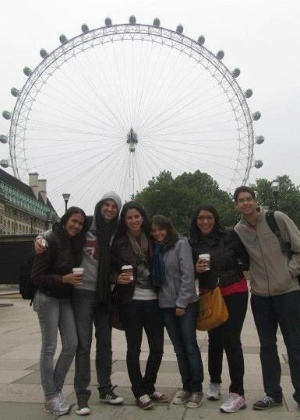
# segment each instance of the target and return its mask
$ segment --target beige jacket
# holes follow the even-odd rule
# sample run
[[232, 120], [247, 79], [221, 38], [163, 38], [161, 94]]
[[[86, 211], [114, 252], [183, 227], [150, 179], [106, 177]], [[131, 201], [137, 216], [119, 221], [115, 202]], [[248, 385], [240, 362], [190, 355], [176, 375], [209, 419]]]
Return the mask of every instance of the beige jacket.
[[235, 230], [243, 243], [250, 257], [250, 273], [251, 277], [250, 284], [252, 293], [259, 296], [273, 296], [287, 293], [292, 291], [299, 290], [299, 285], [297, 276], [300, 272], [300, 233], [297, 227], [291, 219], [284, 213], [277, 211], [275, 213], [275, 218], [281, 233], [283, 240], [290, 243], [293, 255], [290, 260], [282, 253], [278, 238], [272, 231], [268, 225], [265, 214], [266, 210], [259, 209], [259, 213], [255, 230], [249, 225], [243, 217], [235, 227]]

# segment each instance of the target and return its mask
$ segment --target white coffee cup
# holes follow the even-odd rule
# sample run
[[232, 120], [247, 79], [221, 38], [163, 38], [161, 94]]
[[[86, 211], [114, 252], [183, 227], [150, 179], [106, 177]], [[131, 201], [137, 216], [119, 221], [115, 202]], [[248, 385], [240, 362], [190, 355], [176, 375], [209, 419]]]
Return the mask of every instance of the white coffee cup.
[[198, 258], [201, 260], [203, 260], [207, 262], [208, 266], [206, 269], [206, 271], [209, 271], [210, 269], [210, 254], [206, 253], [208, 254], [200, 254]]
[[132, 281], [134, 280], [133, 273], [133, 266], [131, 265], [123, 265], [121, 268], [122, 272], [129, 274], [131, 282]]
[[78, 274], [83, 275], [84, 271], [84, 268], [80, 267], [76, 267], [72, 269], [73, 274]]

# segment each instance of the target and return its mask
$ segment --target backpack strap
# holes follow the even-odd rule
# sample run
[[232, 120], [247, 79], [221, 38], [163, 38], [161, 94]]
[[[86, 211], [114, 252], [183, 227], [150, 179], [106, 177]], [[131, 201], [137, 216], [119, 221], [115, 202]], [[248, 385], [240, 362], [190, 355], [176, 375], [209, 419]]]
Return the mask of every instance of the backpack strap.
[[284, 242], [283, 237], [282, 239], [281, 233], [275, 218], [274, 211], [267, 210], [266, 215], [266, 220], [268, 224], [268, 225], [272, 231], [277, 237], [279, 241], [281, 249], [283, 254], [288, 256], [289, 257], [291, 256], [290, 247], [289, 243]]

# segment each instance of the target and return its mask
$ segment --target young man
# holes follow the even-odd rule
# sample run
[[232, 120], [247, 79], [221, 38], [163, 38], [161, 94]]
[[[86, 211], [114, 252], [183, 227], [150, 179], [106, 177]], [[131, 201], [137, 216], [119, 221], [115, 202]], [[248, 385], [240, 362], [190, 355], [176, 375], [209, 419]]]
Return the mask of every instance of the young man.
[[248, 252], [250, 259], [250, 266], [251, 306], [260, 342], [260, 354], [265, 395], [262, 399], [253, 404], [253, 410], [265, 410], [282, 404], [283, 394], [280, 383], [281, 377], [281, 369], [276, 342], [276, 336], [279, 325], [287, 349], [291, 378], [294, 389], [293, 397], [300, 407], [300, 294], [297, 276], [300, 271], [300, 232], [291, 219], [284, 213], [276, 211], [275, 218], [284, 241], [290, 243], [293, 255], [290, 259], [282, 252], [278, 238], [272, 231], [266, 220], [266, 211], [257, 206], [255, 194], [251, 188], [244, 186], [235, 189], [234, 198], [236, 207], [241, 214], [241, 218], [235, 229]]
[[[78, 338], [78, 346], [75, 359], [75, 371], [74, 386], [77, 397], [78, 406], [76, 411], [77, 415], [87, 415], [91, 413], [88, 403], [91, 393], [89, 387], [91, 378], [90, 361], [90, 354], [92, 341], [93, 323], [95, 327], [96, 347], [96, 369], [100, 401], [112, 404], [123, 404], [123, 398], [116, 395], [110, 379], [112, 366], [112, 359], [110, 313], [111, 284], [109, 278], [110, 256], [110, 245], [118, 224], [118, 217], [121, 207], [121, 199], [115, 192], [105, 193], [95, 207], [94, 216], [89, 218], [91, 224], [86, 239], [81, 266], [84, 268], [83, 283], [73, 288], [72, 304], [76, 323]], [[36, 239], [36, 252], [42, 252], [39, 248], [40, 241]], [[47, 234], [43, 235], [47, 239]]]

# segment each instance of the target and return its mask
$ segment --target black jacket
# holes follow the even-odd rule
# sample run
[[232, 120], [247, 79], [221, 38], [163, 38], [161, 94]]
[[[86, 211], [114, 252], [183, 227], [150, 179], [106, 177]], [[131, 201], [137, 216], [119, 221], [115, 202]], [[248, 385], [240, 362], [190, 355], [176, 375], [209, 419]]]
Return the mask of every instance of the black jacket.
[[199, 235], [197, 239], [191, 239], [190, 242], [192, 248], [194, 264], [196, 262], [200, 254], [209, 253], [211, 257], [210, 270], [200, 274], [196, 274], [199, 280], [199, 288], [212, 289], [216, 286], [219, 277], [219, 283], [221, 287], [227, 286], [243, 279], [243, 269], [247, 268], [249, 263], [249, 257], [243, 245], [238, 236], [233, 229], [223, 229], [206, 236]]
[[[118, 238], [114, 238], [111, 248], [110, 269], [110, 277], [112, 283], [116, 283], [118, 275], [121, 273], [121, 267], [124, 265], [132, 265], [133, 267], [134, 278], [137, 279], [137, 272], [136, 270], [139, 263], [137, 256], [134, 252], [127, 234], [126, 234]], [[122, 303], [130, 303], [132, 299], [134, 293], [135, 287], [135, 279], [132, 284], [126, 285], [116, 285], [120, 299]], [[149, 263], [149, 267], [152, 256], [152, 245], [151, 240], [148, 239], [149, 247], [148, 251]]]
[[72, 240], [63, 229], [59, 229], [54, 232], [49, 232], [48, 239], [48, 248], [44, 253], [35, 255], [32, 271], [32, 281], [38, 286], [39, 290], [46, 294], [46, 295], [58, 298], [69, 298], [72, 292], [73, 286], [69, 284], [62, 283], [62, 277], [67, 274], [71, 273], [73, 267], [79, 266], [80, 261], [76, 260], [72, 245]]

